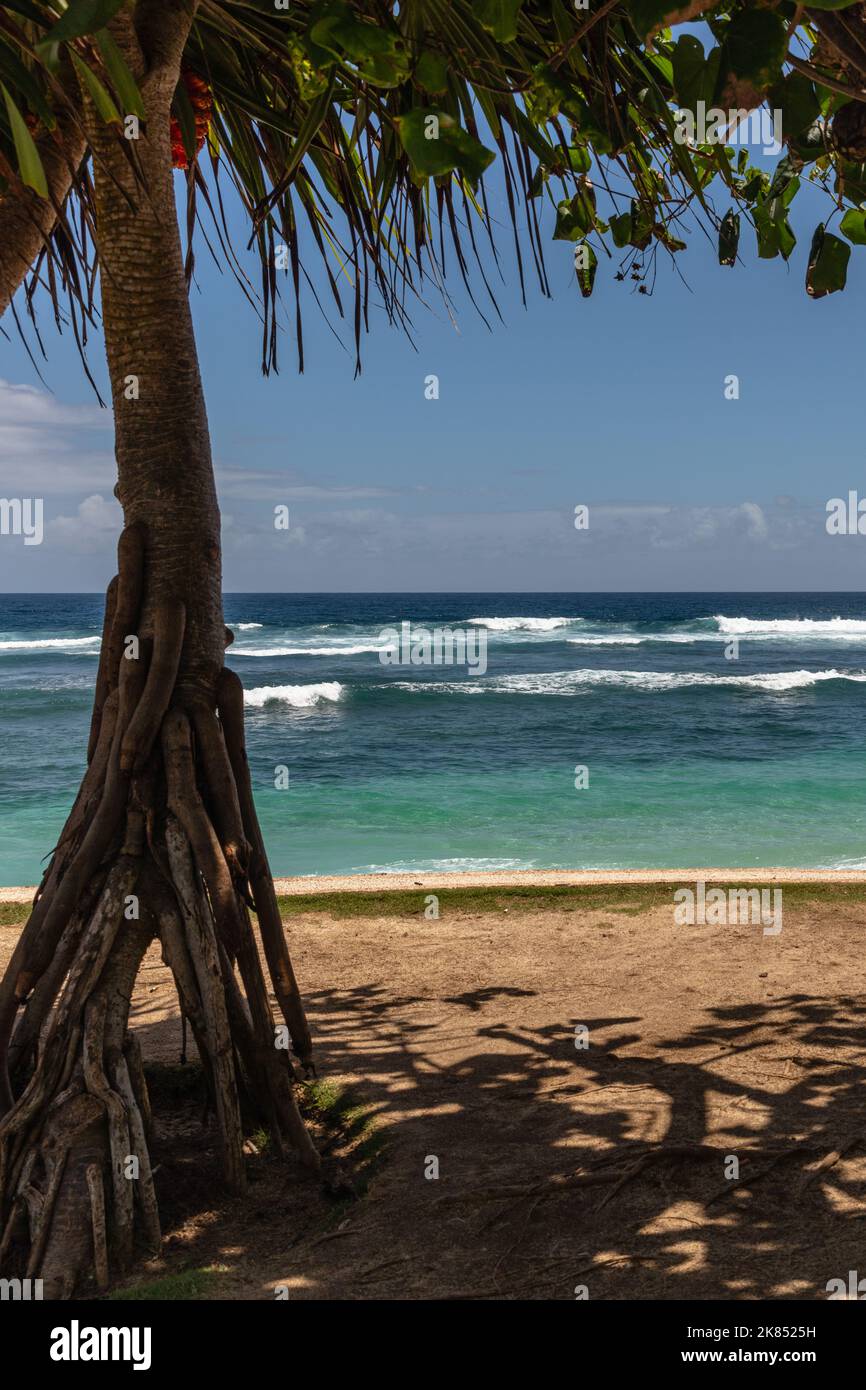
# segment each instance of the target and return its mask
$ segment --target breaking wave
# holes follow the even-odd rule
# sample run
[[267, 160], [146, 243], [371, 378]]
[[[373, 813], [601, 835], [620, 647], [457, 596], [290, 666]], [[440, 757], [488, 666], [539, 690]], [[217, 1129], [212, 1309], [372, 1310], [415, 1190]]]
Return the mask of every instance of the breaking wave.
[[90, 649], [95, 652], [102, 640], [98, 635], [80, 638], [61, 637], [42, 639], [28, 639], [0, 641], [0, 652], [5, 651], [23, 652], [45, 650], [69, 650]]
[[250, 707], [260, 708], [270, 703], [284, 703], [299, 709], [315, 707], [321, 703], [338, 702], [343, 695], [344, 687], [340, 682], [325, 682], [316, 684], [259, 687], [244, 691], [244, 703]]
[[581, 669], [573, 671], [515, 675], [454, 682], [396, 682], [399, 688], [415, 692], [464, 694], [511, 693], [530, 695], [566, 695], [582, 689], [601, 686], [630, 688], [648, 692], [661, 692], [699, 686], [712, 687], [738, 687], [778, 693], [807, 688], [826, 681], [866, 682], [866, 672], [844, 672], [833, 669], [818, 671], [805, 670], [747, 675], [716, 676], [697, 672], [674, 673], [601, 669]]

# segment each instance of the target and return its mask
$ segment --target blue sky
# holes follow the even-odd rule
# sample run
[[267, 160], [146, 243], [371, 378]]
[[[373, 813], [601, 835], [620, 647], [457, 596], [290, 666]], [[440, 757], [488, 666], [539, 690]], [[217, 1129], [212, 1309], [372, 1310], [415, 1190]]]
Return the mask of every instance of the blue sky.
[[[521, 305], [507, 230], [500, 235], [507, 286], [500, 289], [504, 322], [490, 334], [461, 295], [456, 328], [431, 290], [430, 309], [415, 312], [416, 350], [377, 313], [364, 347], [364, 375], [354, 380], [352, 351], [340, 352], [309, 295], [306, 304], [307, 373], [297, 375], [291, 332], [284, 333], [280, 376], [261, 378], [258, 323], [229, 275], [220, 275], [200, 245], [193, 303], [224, 518], [226, 590], [363, 590], [864, 589], [865, 538], [826, 536], [826, 500], [866, 486], [862, 457], [863, 381], [862, 316], [866, 248], [852, 249], [847, 292], [812, 303], [802, 287], [810, 235], [826, 203], [808, 188], [794, 202], [797, 247], [789, 264], [756, 261], [753, 232], [744, 223], [741, 267], [719, 268], [713, 247], [696, 228], [678, 262], [684, 281], [663, 257], [652, 297], [613, 279], [614, 263], [601, 261], [592, 300], [581, 300], [572, 271], [572, 245], [546, 241], [552, 302], [530, 284], [526, 310]], [[43, 495], [47, 530], [42, 546], [24, 547], [20, 538], [0, 538], [0, 590], [87, 591], [103, 588], [112, 572], [119, 511], [112, 497], [111, 417], [96, 405], [68, 334], [59, 338], [45, 319], [45, 389], [16, 338], [0, 347], [0, 496]], [[105, 383], [101, 343], [94, 338], [89, 356], [101, 386]], [[274, 532], [273, 507], [290, 507], [290, 531]], [[590, 530], [574, 531], [574, 506], [590, 505]], [[724, 400], [724, 378], [739, 376], [740, 400]], [[440, 399], [425, 400], [425, 376], [439, 376]]]

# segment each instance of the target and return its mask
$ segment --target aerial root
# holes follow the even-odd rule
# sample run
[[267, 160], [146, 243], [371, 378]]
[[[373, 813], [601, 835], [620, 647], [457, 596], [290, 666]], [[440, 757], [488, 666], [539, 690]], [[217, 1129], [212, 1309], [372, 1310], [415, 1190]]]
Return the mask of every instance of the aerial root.
[[251, 848], [249, 879], [263, 945], [274, 990], [291, 1038], [294, 1052], [309, 1075], [312, 1071], [312, 1040], [286, 941], [277, 898], [254, 803], [244, 735], [243, 690], [237, 674], [225, 667], [218, 680], [217, 698], [220, 720], [237, 791], [245, 836]]
[[[209, 1060], [221, 1145], [223, 1176], [231, 1191], [243, 1192], [246, 1184], [243, 1157], [243, 1137], [236, 1081], [231, 1030], [227, 1013], [217, 941], [209, 906], [204, 898], [188, 841], [181, 822], [171, 813], [166, 822], [166, 842], [183, 930], [183, 936], [196, 981], [197, 998], [188, 996], [191, 1018], [201, 1018], [202, 1039]], [[175, 942], [175, 957], [181, 970], [186, 971], [186, 962]], [[186, 980], [185, 988], [191, 992], [191, 984]]]
[[182, 651], [186, 618], [186, 611], [183, 603], [166, 603], [157, 606], [155, 617], [153, 647], [145, 685], [124, 733], [120, 750], [120, 770], [125, 773], [140, 773], [144, 771], [173, 695]]
[[212, 810], [222, 849], [236, 887], [241, 891], [245, 888], [249, 865], [250, 848], [245, 836], [236, 781], [226, 748], [223, 731], [213, 709], [203, 699], [190, 703], [188, 710], [195, 732], [197, 752], [202, 762]]
[[291, 1061], [279, 1041], [248, 907], [256, 909], [270, 974], [295, 1053], [310, 1070], [311, 1044], [253, 801], [244, 741], [242, 692], [237, 677], [225, 671], [211, 699], [177, 682], [187, 618], [182, 603], [166, 603], [154, 613], [153, 638], [137, 634], [144, 588], [144, 531], [131, 525], [118, 545], [118, 574], [109, 586], [88, 751], [88, 768], [0, 987], [0, 1269], [13, 1249], [32, 1276], [45, 1277], [46, 1297], [68, 1297], [89, 1269], [100, 1291], [130, 1263], [137, 1244], [158, 1252], [160, 1223], [148, 1145], [154, 1129], [138, 1038], [128, 1030], [129, 1003], [142, 957], [155, 936], [174, 978], [183, 1019], [192, 1027], [217, 1122], [221, 1170], [229, 1191], [245, 1188], [243, 1105], [252, 1121], [268, 1124], [277, 1152], [292, 1150], [305, 1168], [318, 1174], [322, 1163], [297, 1106]]
[[104, 1189], [101, 1169], [95, 1164], [89, 1164], [86, 1169], [86, 1175], [90, 1199], [94, 1257], [94, 1270], [96, 1283], [99, 1290], [103, 1292], [109, 1287], [109, 1268]]

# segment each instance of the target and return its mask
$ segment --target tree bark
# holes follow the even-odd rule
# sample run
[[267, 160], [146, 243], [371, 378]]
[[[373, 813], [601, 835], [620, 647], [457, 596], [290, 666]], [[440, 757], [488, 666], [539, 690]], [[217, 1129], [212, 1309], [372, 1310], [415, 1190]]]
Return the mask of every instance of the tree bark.
[[196, 1039], [214, 1102], [223, 1179], [230, 1191], [244, 1190], [242, 1100], [269, 1129], [277, 1152], [293, 1152], [308, 1171], [319, 1171], [319, 1158], [297, 1109], [289, 1054], [280, 1048], [247, 904], [255, 903], [275, 992], [297, 1055], [309, 1066], [311, 1043], [279, 916], [249, 783], [239, 682], [222, 666], [227, 638], [221, 603], [220, 518], [175, 205], [169, 133], [170, 107], [193, 10], [176, 0], [146, 0], [113, 20], [112, 30], [139, 82], [148, 115], [137, 148], [137, 174], [118, 145], [118, 136], [88, 112], [87, 133], [92, 148], [105, 341], [115, 415], [118, 492], [126, 523], [118, 545], [118, 575], [109, 587], [86, 774], [0, 989], [0, 1272], [16, 1269], [44, 1279], [48, 1296], [68, 1297], [92, 1277], [100, 1288], [127, 1266], [139, 1246], [152, 1252], [159, 1244], [159, 1222], [148, 1151], [149, 1103], [126, 1026], [136, 972], [149, 942], [158, 935]]
[[79, 124], [61, 117], [56, 133], [43, 136], [37, 143], [46, 177], [49, 195], [47, 200], [18, 180], [0, 200], [0, 318], [4, 314], [17, 290], [48, 240], [62, 209], [86, 150], [86, 139]]

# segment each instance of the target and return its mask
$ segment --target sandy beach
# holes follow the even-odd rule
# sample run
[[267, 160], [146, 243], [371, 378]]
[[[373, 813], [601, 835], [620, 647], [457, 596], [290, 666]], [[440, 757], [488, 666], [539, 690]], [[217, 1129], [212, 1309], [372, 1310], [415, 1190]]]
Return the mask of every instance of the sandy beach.
[[[750, 925], [676, 927], [669, 902], [652, 885], [710, 879], [758, 885], [758, 870], [630, 874], [399, 875], [280, 881], [285, 927], [313, 1032], [318, 1079], [302, 1088], [320, 1148], [352, 1174], [359, 1197], [336, 1201], [315, 1191], [252, 1140], [249, 1196], [231, 1199], [221, 1193], [213, 1122], [202, 1123], [203, 1082], [191, 1038], [185, 1063], [176, 992], [157, 945], [151, 946], [136, 984], [131, 1022], [141, 1042], [157, 1126], [154, 1148], [165, 1234], [164, 1255], [136, 1271], [124, 1296], [257, 1300], [286, 1284], [292, 1298], [572, 1299], [579, 1283], [593, 1299], [826, 1298], [828, 1281], [859, 1267], [866, 1205], [866, 1156], [861, 1135], [866, 1029], [861, 989], [866, 897], [839, 884], [866, 885], [863, 876], [764, 871], [765, 881], [796, 884], [778, 937]], [[463, 886], [467, 894], [443, 893], [438, 921], [424, 917], [424, 892]], [[12, 923], [0, 932], [0, 966], [5, 964], [18, 936]], [[565, 884], [587, 893], [556, 893]]]
[[[424, 888], [433, 891], [437, 889], [533, 887], [565, 887], [656, 884], [686, 884], [699, 880], [709, 883], [741, 884], [751, 886], [803, 883], [820, 884], [866, 884], [866, 871], [783, 868], [705, 868], [641, 870], [527, 870], [523, 871], [382, 873], [345, 875], [280, 877], [274, 880], [278, 895], [301, 896], [330, 893], [376, 893]], [[28, 902], [34, 895], [36, 886], [0, 887], [0, 903]]]

